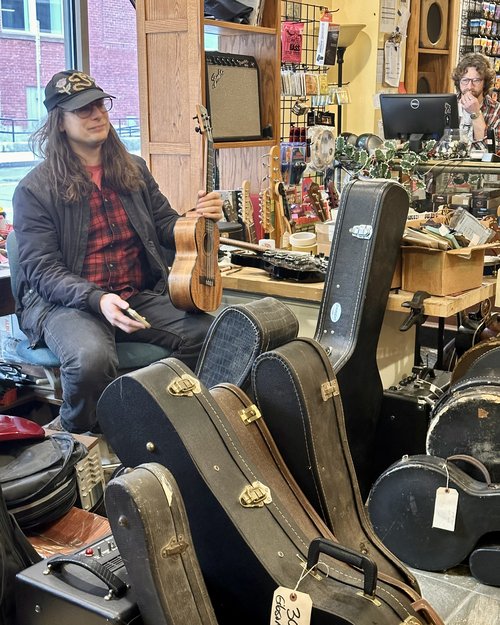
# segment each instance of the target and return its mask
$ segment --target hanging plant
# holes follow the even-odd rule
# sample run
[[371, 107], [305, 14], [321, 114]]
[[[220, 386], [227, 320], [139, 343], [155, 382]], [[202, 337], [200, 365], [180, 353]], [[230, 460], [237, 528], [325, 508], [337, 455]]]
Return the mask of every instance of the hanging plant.
[[371, 152], [347, 142], [344, 137], [340, 136], [336, 138], [335, 149], [335, 159], [348, 173], [351, 177], [368, 178], [392, 178], [395, 172], [402, 172], [401, 181], [411, 198], [412, 192], [418, 189], [425, 188], [423, 173], [418, 173], [417, 168], [432, 157], [436, 144], [434, 140], [425, 141], [422, 146], [422, 151], [417, 153], [409, 149], [409, 141], [401, 144], [394, 140], [386, 140]]

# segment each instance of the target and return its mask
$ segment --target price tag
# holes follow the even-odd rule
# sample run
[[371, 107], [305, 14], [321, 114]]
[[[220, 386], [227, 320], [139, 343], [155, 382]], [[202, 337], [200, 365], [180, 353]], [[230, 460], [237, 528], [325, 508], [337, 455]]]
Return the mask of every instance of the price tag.
[[455, 528], [455, 524], [458, 505], [458, 490], [451, 488], [441, 487], [437, 489], [434, 510], [434, 514], [432, 523], [432, 527], [453, 532]]
[[310, 625], [312, 608], [312, 598], [306, 593], [298, 592], [298, 591], [283, 587], [279, 587], [274, 593], [270, 621], [270, 625]]

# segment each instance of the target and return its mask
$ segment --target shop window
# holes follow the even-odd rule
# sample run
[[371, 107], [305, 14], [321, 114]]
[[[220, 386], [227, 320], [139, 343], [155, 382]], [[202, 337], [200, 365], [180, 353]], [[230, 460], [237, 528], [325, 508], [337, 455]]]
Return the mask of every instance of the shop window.
[[0, 0], [2, 19], [2, 29], [6, 31], [22, 31], [30, 33], [37, 33], [39, 24], [40, 33], [54, 35], [63, 35], [63, 0]]

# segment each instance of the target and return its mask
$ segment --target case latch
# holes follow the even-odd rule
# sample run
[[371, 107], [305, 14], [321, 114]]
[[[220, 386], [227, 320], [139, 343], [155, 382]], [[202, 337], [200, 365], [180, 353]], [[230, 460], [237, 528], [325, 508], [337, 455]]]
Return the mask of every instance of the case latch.
[[266, 504], [272, 503], [271, 490], [259, 481], [255, 481], [251, 485], [247, 485], [239, 496], [240, 503], [244, 508], [262, 507]]
[[321, 394], [323, 401], [327, 401], [333, 397], [339, 395], [339, 388], [337, 380], [329, 380], [321, 385]]
[[261, 417], [261, 413], [255, 404], [253, 404], [240, 410], [239, 413], [240, 416], [245, 425], [247, 425], [253, 422]]
[[178, 378], [172, 381], [167, 388], [167, 390], [171, 395], [178, 396], [192, 396], [201, 392], [201, 388], [200, 383], [197, 379], [187, 374], [185, 374]]

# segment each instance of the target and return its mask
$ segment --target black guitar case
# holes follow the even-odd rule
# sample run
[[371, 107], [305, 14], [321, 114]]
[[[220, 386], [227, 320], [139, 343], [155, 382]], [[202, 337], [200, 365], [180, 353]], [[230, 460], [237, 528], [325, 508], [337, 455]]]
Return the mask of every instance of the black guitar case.
[[259, 356], [252, 370], [252, 383], [253, 393], [264, 420], [287, 465], [302, 491], [341, 543], [354, 549], [360, 550], [375, 561], [380, 571], [419, 589], [414, 577], [381, 542], [373, 531], [361, 498], [347, 439], [341, 397], [338, 384], [330, 361], [323, 347], [314, 339], [300, 338]]
[[[170, 470], [180, 488], [191, 527], [193, 542], [218, 621], [222, 625], [252, 625], [269, 622], [274, 592], [279, 586], [293, 590], [301, 580], [298, 589], [312, 597], [312, 625], [382, 625], [425, 622], [409, 601], [392, 587], [377, 581], [376, 565], [364, 555], [329, 542], [309, 551], [309, 541], [281, 500], [280, 495], [267, 487], [266, 480], [241, 447], [222, 409], [195, 376], [179, 361], [170, 358], [118, 378], [104, 391], [97, 408], [99, 422], [108, 441], [125, 466], [135, 466], [146, 461], [159, 462]], [[326, 564], [318, 565], [318, 558]]]
[[[417, 455], [404, 458], [387, 469], [374, 484], [368, 500], [368, 510], [374, 529], [386, 546], [404, 562], [412, 567], [429, 571], [444, 571], [465, 561], [480, 539], [491, 532], [500, 531], [500, 490], [490, 482], [488, 473], [483, 469], [484, 481], [476, 480], [456, 466], [453, 461], [426, 455]], [[434, 511], [438, 488], [449, 489], [448, 494], [452, 497], [458, 491], [458, 500], [454, 530], [433, 526]], [[478, 466], [478, 461], [468, 459]], [[466, 459], [460, 455], [461, 462]]]
[[471, 553], [469, 559], [469, 566], [472, 576], [482, 583], [490, 586], [500, 587], [500, 532], [489, 536], [480, 543]]
[[117, 546], [126, 568], [145, 625], [216, 625], [217, 623], [192, 542], [191, 533], [182, 498], [175, 480], [168, 469], [157, 463], [146, 463], [119, 475], [110, 481], [105, 492], [106, 510]]
[[447, 393], [443, 395], [433, 408], [426, 441], [426, 452], [442, 458], [457, 454], [466, 454], [478, 459], [484, 464], [490, 473], [493, 482], [500, 484], [500, 347], [495, 347], [477, 357], [471, 364], [468, 370], [452, 385]]
[[195, 373], [202, 383], [209, 388], [220, 383], [231, 383], [244, 389], [248, 386], [252, 364], [259, 354], [282, 344], [296, 337], [298, 333], [299, 325], [297, 318], [290, 308], [275, 298], [265, 297], [247, 303], [228, 306], [219, 313], [210, 327], [201, 350]]
[[397, 262], [409, 206], [408, 194], [400, 184], [389, 180], [354, 180], [343, 189], [335, 229], [315, 337], [326, 349], [337, 377], [342, 397], [348, 438], [362, 496], [367, 497], [371, 483], [371, 468], [375, 431], [382, 401], [383, 388], [376, 360], [377, 346], [393, 275]]

